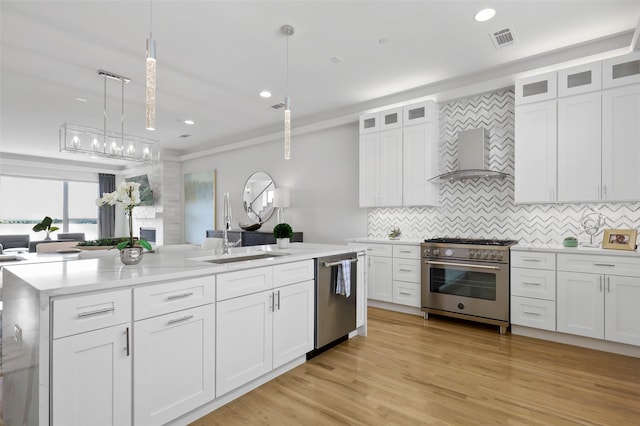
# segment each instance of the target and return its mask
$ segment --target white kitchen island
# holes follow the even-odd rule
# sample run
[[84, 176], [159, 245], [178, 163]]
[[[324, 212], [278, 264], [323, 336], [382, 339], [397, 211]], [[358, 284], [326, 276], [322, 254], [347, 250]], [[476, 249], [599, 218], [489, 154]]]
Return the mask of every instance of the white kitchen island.
[[[167, 251], [163, 253], [147, 253], [140, 264], [124, 266], [113, 257], [73, 261], [14, 265], [4, 268], [3, 357], [3, 411], [5, 424], [36, 425], [133, 425], [187, 424], [305, 361], [314, 344], [314, 258], [356, 252], [364, 259], [365, 248], [300, 243], [283, 250], [271, 245], [233, 249], [231, 255], [215, 256], [212, 250]], [[216, 264], [207, 261], [233, 260], [237, 256], [266, 254], [267, 258]], [[366, 334], [366, 315], [359, 311], [357, 327], [351, 334]], [[366, 298], [363, 273], [358, 273], [358, 300]], [[358, 303], [359, 309], [366, 309], [365, 303]]]

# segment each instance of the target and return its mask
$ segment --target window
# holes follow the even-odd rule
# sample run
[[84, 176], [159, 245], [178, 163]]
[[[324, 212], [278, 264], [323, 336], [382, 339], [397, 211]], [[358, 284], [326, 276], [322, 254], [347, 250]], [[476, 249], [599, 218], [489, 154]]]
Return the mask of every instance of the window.
[[[0, 176], [0, 234], [29, 234], [31, 240], [44, 239], [44, 233], [37, 233], [32, 231], [33, 226], [47, 216], [51, 217], [54, 221], [54, 225], [60, 228], [59, 232], [85, 232], [85, 239], [96, 239], [98, 234], [97, 217], [98, 210], [95, 201], [98, 196], [98, 182], [69, 182], [65, 181], [5, 176]], [[56, 238], [54, 233], [52, 239]]]

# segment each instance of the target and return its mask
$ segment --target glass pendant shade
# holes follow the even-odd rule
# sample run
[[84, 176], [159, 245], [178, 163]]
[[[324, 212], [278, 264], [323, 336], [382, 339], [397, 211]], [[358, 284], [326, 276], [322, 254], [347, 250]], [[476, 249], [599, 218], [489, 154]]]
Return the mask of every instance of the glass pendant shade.
[[285, 100], [284, 123], [284, 158], [288, 160], [291, 158], [291, 112], [289, 102], [289, 97], [286, 97]]
[[155, 41], [151, 38], [147, 40], [146, 76], [146, 130], [155, 130], [156, 112], [156, 64], [155, 45]]

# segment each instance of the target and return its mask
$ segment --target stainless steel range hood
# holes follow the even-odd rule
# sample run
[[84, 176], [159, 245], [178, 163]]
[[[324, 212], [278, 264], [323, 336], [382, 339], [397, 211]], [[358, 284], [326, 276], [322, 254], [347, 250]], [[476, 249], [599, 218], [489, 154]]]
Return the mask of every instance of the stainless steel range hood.
[[495, 171], [489, 169], [489, 135], [487, 130], [483, 128], [477, 128], [460, 131], [458, 133], [458, 170], [442, 174], [429, 179], [430, 182], [438, 179], [452, 181], [479, 178], [504, 178], [510, 175], [506, 173]]

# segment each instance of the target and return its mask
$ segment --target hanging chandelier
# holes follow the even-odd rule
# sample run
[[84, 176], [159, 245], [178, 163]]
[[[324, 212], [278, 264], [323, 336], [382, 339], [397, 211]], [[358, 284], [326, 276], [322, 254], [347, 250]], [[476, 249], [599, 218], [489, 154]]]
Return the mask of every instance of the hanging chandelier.
[[[62, 151], [87, 154], [94, 158], [101, 157], [147, 163], [153, 162], [154, 156], [154, 146], [158, 141], [124, 134], [124, 87], [131, 79], [108, 71], [99, 70], [98, 74], [104, 78], [104, 91], [103, 130], [67, 123], [61, 124], [59, 131], [59, 150]], [[122, 109], [121, 116], [121, 133], [107, 131], [107, 80], [114, 80], [120, 82], [121, 86]]]
[[289, 93], [289, 37], [294, 34], [294, 28], [290, 25], [283, 25], [280, 30], [282, 34], [286, 36], [287, 41], [286, 48], [286, 94], [284, 102], [284, 159], [291, 159], [291, 113]]

